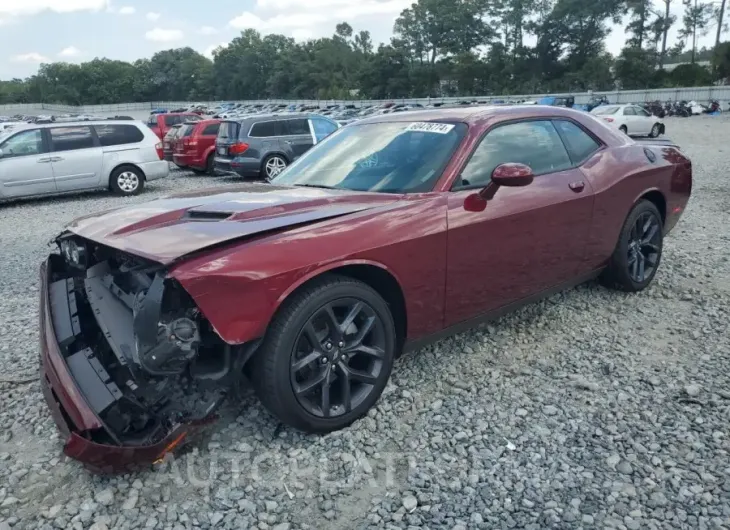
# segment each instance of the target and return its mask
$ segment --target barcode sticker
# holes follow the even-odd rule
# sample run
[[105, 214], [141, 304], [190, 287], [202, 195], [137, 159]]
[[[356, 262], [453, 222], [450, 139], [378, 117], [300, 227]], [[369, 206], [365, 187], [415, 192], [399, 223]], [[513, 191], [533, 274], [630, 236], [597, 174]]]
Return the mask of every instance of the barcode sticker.
[[416, 122], [409, 125], [405, 130], [409, 131], [430, 132], [440, 134], [447, 134], [456, 126], [453, 124], [430, 122]]

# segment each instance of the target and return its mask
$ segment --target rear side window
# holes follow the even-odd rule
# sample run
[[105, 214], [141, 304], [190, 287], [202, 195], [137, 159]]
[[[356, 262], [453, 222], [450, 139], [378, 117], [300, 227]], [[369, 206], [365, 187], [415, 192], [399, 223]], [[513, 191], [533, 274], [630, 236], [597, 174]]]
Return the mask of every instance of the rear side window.
[[220, 126], [219, 122], [215, 124], [211, 124], [206, 126], [203, 130], [201, 134], [201, 135], [206, 136], [213, 136], [217, 135], [219, 131]]
[[297, 119], [287, 120], [283, 123], [285, 123], [286, 130], [285, 134], [292, 135], [309, 135], [310, 133], [307, 119]]
[[220, 126], [217, 139], [223, 141], [237, 139], [239, 134], [240, 126], [239, 122], [225, 121], [220, 124]]
[[147, 125], [150, 127], [157, 127], [158, 125], [158, 116], [154, 114], [148, 118]]
[[568, 121], [556, 121], [555, 124], [557, 128], [562, 135], [570, 155], [575, 164], [580, 164], [596, 151], [600, 148], [600, 144], [577, 125]]
[[187, 137], [191, 136], [195, 128], [195, 124], [186, 124], [181, 127], [177, 136], [178, 137]]
[[178, 124], [182, 122], [182, 117], [178, 115], [165, 115], [164, 118], [165, 125], [169, 127]]
[[327, 120], [320, 118], [312, 118], [312, 123], [316, 139], [319, 142], [335, 131], [337, 128], [336, 124]]
[[283, 136], [287, 134], [284, 129], [284, 121], [268, 121], [264, 122], [254, 123], [249, 134], [250, 137], [270, 137]]
[[91, 127], [83, 126], [85, 127], [71, 127], [53, 128], [49, 129], [51, 140], [51, 150], [57, 152], [84, 149], [94, 147], [94, 141]]
[[126, 125], [112, 124], [110, 125], [98, 125], [94, 126], [98, 137], [102, 146], [110, 146], [137, 143], [141, 142], [144, 138], [143, 133], [136, 127], [132, 125]]

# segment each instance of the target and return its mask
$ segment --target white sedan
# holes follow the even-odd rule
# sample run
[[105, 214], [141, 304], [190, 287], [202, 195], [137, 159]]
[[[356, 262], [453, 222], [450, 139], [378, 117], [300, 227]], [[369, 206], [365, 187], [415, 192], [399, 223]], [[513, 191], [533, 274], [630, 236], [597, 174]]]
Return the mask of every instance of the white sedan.
[[651, 114], [643, 108], [638, 105], [603, 105], [595, 108], [590, 113], [596, 117], [603, 120], [618, 129], [631, 136], [648, 136], [652, 138], [656, 138], [665, 132], [665, 125], [661, 119]]

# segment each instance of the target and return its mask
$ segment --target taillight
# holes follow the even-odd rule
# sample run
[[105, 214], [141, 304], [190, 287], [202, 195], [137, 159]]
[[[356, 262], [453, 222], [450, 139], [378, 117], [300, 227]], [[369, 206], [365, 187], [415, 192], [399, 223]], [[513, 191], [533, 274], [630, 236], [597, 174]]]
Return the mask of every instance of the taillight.
[[187, 138], [184, 138], [182, 143], [184, 148], [185, 147], [196, 147], [198, 144], [197, 140], [194, 139], [189, 137], [185, 137]]
[[160, 160], [164, 160], [163, 146], [162, 142], [158, 142], [155, 146], [155, 148], [157, 152], [157, 154]]
[[239, 155], [243, 153], [249, 148], [249, 144], [241, 142], [239, 142], [234, 144], [229, 147], [229, 153], [233, 155]]
[[614, 120], [613, 118], [602, 118], [606, 121], [611, 123], [615, 121]]

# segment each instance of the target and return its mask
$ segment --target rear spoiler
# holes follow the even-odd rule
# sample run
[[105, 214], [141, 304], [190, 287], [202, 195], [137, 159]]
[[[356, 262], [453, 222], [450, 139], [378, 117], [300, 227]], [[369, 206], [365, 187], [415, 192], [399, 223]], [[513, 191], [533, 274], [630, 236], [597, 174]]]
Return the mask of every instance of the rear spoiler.
[[632, 138], [635, 142], [641, 145], [652, 145], [660, 147], [674, 147], [680, 150], [680, 147], [677, 143], [670, 139], [666, 138], [655, 138], [641, 137], [639, 138]]

